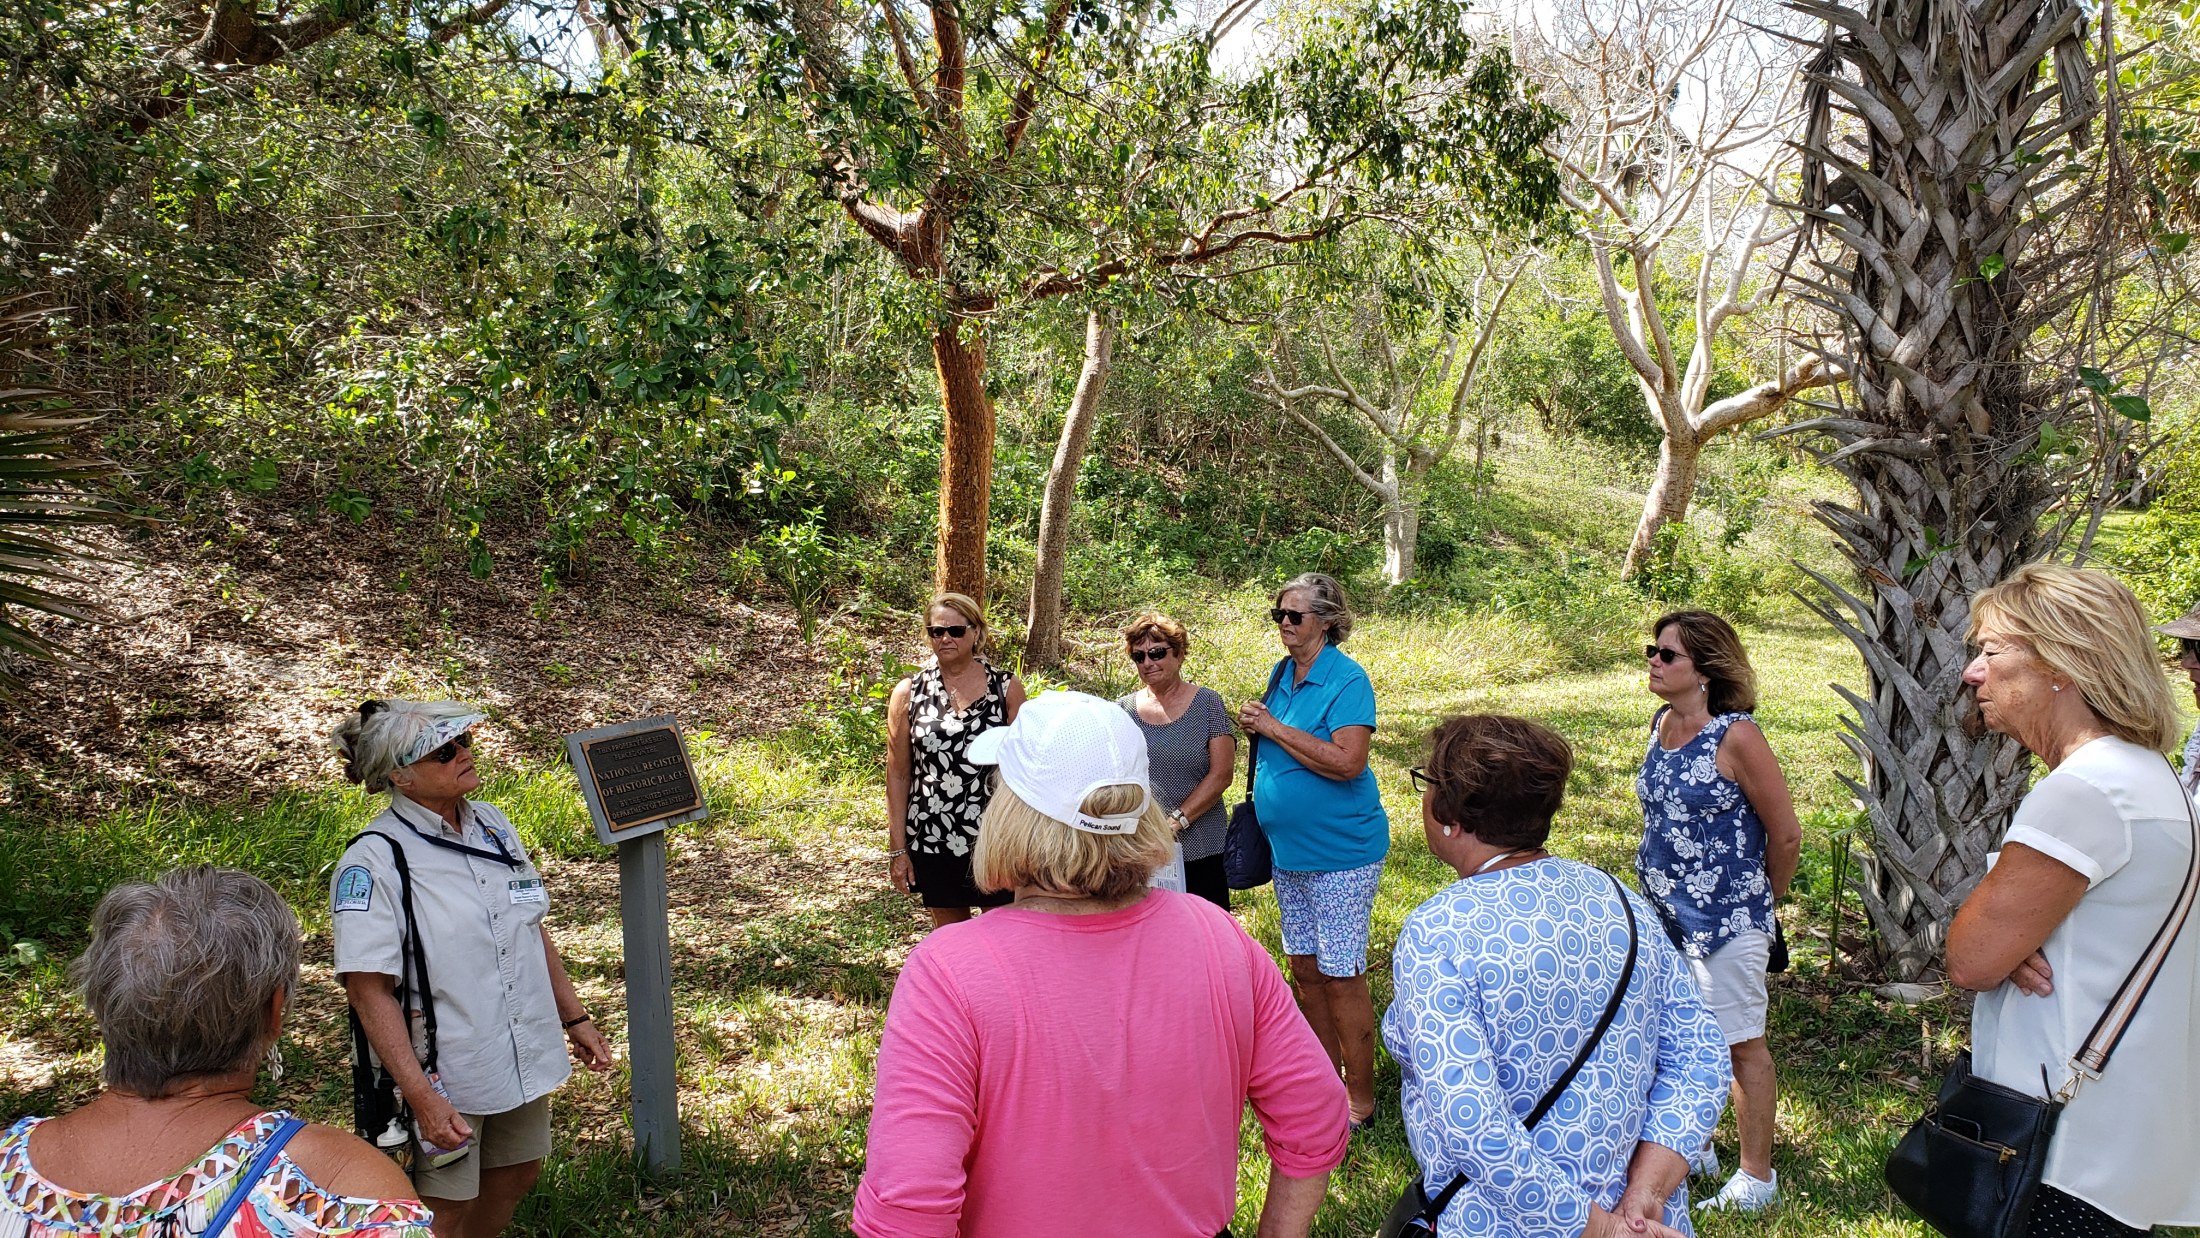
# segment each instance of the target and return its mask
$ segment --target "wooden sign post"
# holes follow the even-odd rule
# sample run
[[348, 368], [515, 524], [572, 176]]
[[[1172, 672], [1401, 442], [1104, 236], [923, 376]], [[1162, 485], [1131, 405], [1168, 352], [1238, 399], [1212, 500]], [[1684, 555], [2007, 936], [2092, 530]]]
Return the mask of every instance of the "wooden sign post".
[[708, 812], [675, 717], [664, 715], [567, 735], [566, 747], [601, 842], [618, 850], [634, 1138], [647, 1175], [658, 1179], [678, 1172], [681, 1160], [675, 1045], [673, 1033], [667, 889], [663, 831], [669, 826], [699, 820]]

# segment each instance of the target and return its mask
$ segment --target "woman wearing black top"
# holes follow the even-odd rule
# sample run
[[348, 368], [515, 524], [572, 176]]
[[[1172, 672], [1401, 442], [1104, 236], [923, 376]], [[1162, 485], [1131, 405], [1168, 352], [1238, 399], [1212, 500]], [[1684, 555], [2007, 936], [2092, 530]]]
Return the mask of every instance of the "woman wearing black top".
[[942, 592], [927, 608], [925, 629], [933, 656], [921, 670], [897, 684], [889, 701], [887, 775], [890, 878], [897, 891], [919, 893], [934, 926], [970, 919], [974, 909], [1006, 905], [1011, 895], [982, 893], [972, 882], [970, 852], [991, 793], [992, 775], [967, 761], [968, 745], [982, 732], [1011, 722], [1026, 698], [1019, 679], [991, 665], [982, 655], [987, 629], [980, 606], [965, 595]]

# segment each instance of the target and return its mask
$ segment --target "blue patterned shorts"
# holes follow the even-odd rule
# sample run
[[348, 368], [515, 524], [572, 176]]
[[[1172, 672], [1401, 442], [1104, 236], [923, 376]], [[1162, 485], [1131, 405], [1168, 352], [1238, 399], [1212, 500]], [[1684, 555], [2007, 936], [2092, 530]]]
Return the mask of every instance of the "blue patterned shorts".
[[1383, 860], [1362, 867], [1332, 872], [1304, 872], [1274, 868], [1273, 882], [1280, 915], [1283, 946], [1286, 955], [1315, 957], [1318, 970], [1328, 977], [1353, 977], [1364, 973], [1371, 916], [1384, 864]]

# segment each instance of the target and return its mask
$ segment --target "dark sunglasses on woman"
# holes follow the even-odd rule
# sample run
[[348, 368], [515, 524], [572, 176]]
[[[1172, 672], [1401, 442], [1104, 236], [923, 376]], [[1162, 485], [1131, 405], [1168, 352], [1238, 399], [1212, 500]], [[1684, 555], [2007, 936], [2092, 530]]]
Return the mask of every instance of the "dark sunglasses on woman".
[[1279, 608], [1271, 608], [1269, 614], [1272, 622], [1279, 624], [1287, 622], [1293, 626], [1299, 626], [1307, 617], [1309, 613], [1301, 610]]
[[1131, 650], [1128, 655], [1135, 664], [1142, 664], [1150, 660], [1156, 662], [1165, 661], [1173, 651], [1166, 646], [1145, 649]]
[[946, 637], [959, 639], [963, 637], [969, 629], [966, 625], [957, 624], [948, 626], [931, 626], [927, 628], [928, 635], [934, 639]]
[[1652, 644], [1644, 646], [1643, 655], [1647, 658], [1655, 658], [1665, 665], [1670, 665], [1680, 658], [1689, 656], [1682, 652]]
[[439, 764], [447, 765], [454, 760], [460, 747], [470, 749], [472, 744], [472, 737], [470, 732], [459, 735], [431, 752], [423, 759], [432, 760]]
[[2186, 659], [2200, 660], [2200, 639], [2188, 638], [2180, 638], [2179, 643], [2180, 660]]

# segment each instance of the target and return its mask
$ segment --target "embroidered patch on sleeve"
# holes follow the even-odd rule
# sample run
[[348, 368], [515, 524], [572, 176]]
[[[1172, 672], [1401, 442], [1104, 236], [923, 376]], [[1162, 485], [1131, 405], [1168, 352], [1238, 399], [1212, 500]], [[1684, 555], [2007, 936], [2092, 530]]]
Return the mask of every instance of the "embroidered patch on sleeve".
[[354, 865], [345, 868], [338, 874], [334, 889], [332, 912], [367, 911], [370, 907], [374, 882], [372, 875], [366, 867]]

